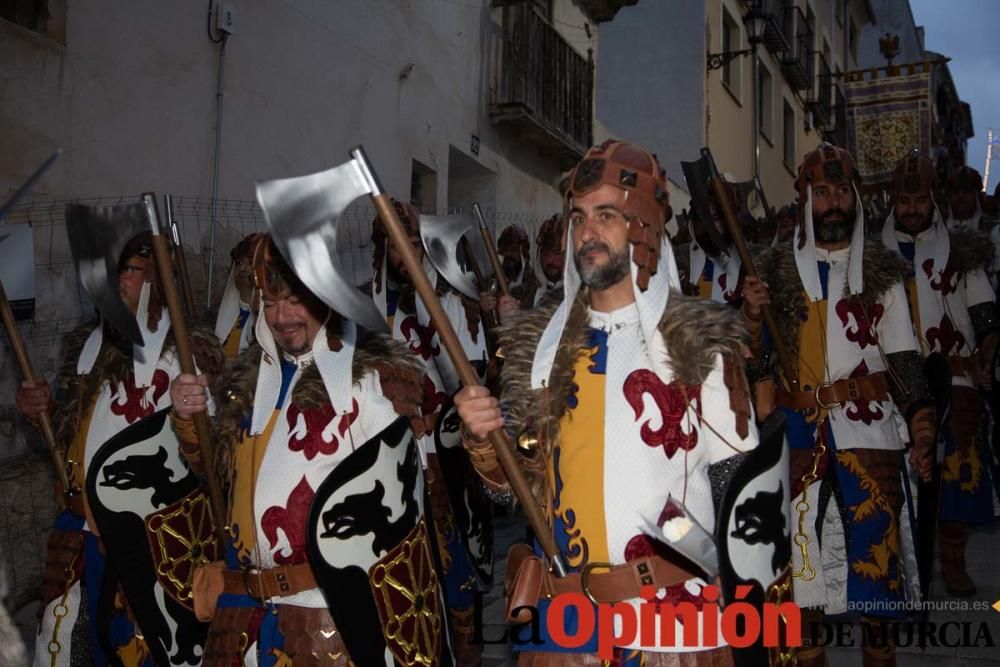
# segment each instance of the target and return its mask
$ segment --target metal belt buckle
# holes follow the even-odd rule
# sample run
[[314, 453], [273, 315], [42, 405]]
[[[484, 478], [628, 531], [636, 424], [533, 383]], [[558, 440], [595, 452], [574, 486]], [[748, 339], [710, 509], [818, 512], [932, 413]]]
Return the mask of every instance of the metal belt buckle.
[[828, 411], [840, 405], [840, 401], [834, 401], [831, 403], [827, 403], [821, 399], [821, 391], [825, 388], [830, 388], [832, 391], [833, 383], [831, 382], [824, 382], [817, 386], [817, 387], [814, 391], [815, 400], [818, 406]]
[[581, 572], [581, 587], [584, 594], [594, 605], [599, 605], [600, 603], [594, 596], [590, 590], [589, 585], [589, 579], [591, 571], [596, 568], [609, 569], [613, 566], [608, 562], [593, 562], [584, 566]]

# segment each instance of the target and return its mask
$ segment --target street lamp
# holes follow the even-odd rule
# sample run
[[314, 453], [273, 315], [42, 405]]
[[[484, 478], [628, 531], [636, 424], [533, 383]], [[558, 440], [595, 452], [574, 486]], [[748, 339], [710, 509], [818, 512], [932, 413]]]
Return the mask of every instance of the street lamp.
[[707, 69], [710, 71], [721, 68], [736, 58], [752, 54], [757, 46], [762, 40], [766, 22], [766, 18], [759, 4], [759, 0], [751, 0], [748, 11], [743, 17], [743, 22], [747, 32], [747, 38], [751, 48], [747, 49], [707, 54]]
[[741, 50], [707, 54], [707, 70], [710, 71], [721, 68], [736, 58], [748, 55], [752, 55], [753, 125], [753, 155], [754, 177], [759, 179], [759, 101], [758, 80], [759, 58], [757, 52], [758, 45], [762, 42], [767, 20], [767, 16], [762, 9], [760, 0], [750, 0], [748, 11], [742, 18], [747, 34], [747, 38], [750, 48]]

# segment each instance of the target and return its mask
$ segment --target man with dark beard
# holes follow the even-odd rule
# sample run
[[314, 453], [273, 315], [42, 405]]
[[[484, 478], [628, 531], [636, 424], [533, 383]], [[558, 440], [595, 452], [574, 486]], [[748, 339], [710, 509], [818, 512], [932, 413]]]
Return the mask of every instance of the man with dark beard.
[[[62, 450], [70, 483], [76, 491], [71, 503], [58, 515], [49, 538], [45, 570], [41, 590], [42, 608], [36, 642], [36, 663], [57, 666], [76, 664], [142, 666], [152, 665], [154, 659], [119, 582], [108, 573], [107, 546], [102, 539], [85, 490], [85, 481], [96, 454], [112, 437], [171, 404], [169, 388], [180, 373], [170, 322], [152, 252], [152, 236], [148, 231], [129, 240], [122, 252], [118, 266], [118, 289], [122, 300], [138, 324], [145, 346], [134, 346], [102, 318], [67, 335], [63, 364], [56, 381], [55, 401], [45, 381], [22, 382], [16, 395], [17, 410], [33, 423], [51, 406], [57, 446]], [[216, 375], [222, 366], [222, 352], [211, 333], [192, 326], [190, 332], [198, 366], [208, 375]], [[191, 464], [198, 465], [197, 443], [181, 449]]]
[[562, 279], [566, 253], [565, 240], [565, 223], [562, 214], [555, 214], [542, 222], [537, 231], [535, 242], [536, 246], [535, 263], [535, 269], [540, 285], [535, 295], [535, 301], [533, 305], [537, 307], [546, 296], [562, 288]]
[[[571, 574], [561, 579], [545, 573], [543, 590], [558, 593], [601, 591], [592, 601], [639, 605], [641, 580], [663, 592], [660, 601], [701, 603], [705, 580], [668, 560], [669, 549], [643, 532], [642, 525], [663, 523], [675, 508], [665, 492], [672, 491], [701, 525], [715, 525], [714, 487], [726, 484], [740, 454], [756, 447], [758, 437], [746, 396], [739, 314], [725, 306], [681, 295], [673, 255], [664, 227], [670, 212], [666, 177], [654, 156], [636, 145], [611, 140], [590, 149], [569, 176], [565, 202], [573, 260], [565, 264], [563, 300], [546, 303], [507, 324], [500, 337], [504, 356], [502, 405], [482, 387], [465, 387], [455, 398], [464, 425], [463, 441], [485, 483], [498, 494], [511, 491], [485, 435], [502, 426], [517, 437], [522, 465], [537, 502], [547, 510], [554, 538]], [[710, 637], [699, 637], [697, 646], [675, 647], [660, 641], [623, 641], [614, 649], [614, 665], [729, 664], [729, 649]], [[599, 665], [595, 636], [578, 636], [583, 643], [573, 649], [558, 645], [541, 622], [541, 645], [522, 644], [518, 665]], [[536, 602], [541, 619], [546, 618], [552, 594]], [[515, 563], [508, 561], [508, 580], [516, 580]]]
[[946, 185], [949, 213], [945, 226], [950, 230], [962, 228], [989, 234], [994, 250], [994, 258], [988, 271], [994, 291], [998, 286], [997, 272], [1000, 272], [1000, 226], [995, 218], [983, 210], [985, 197], [982, 178], [978, 171], [968, 166], [961, 166], [948, 177]]
[[[531, 266], [531, 255], [530, 240], [526, 231], [519, 225], [512, 224], [504, 229], [497, 240], [497, 250], [508, 285], [512, 296], [521, 310], [528, 310], [532, 308], [535, 301], [535, 295], [539, 286], [538, 281]], [[501, 319], [505, 316], [502, 308]]]
[[977, 588], [965, 569], [965, 552], [970, 526], [993, 521], [993, 497], [989, 461], [984, 397], [976, 388], [989, 385], [989, 369], [997, 344], [998, 314], [987, 272], [994, 256], [988, 236], [977, 230], [958, 227], [948, 232], [932, 195], [938, 177], [932, 161], [915, 153], [900, 160], [893, 175], [894, 209], [883, 227], [882, 240], [886, 247], [899, 252], [913, 268], [905, 283], [922, 356], [936, 353], [945, 356], [951, 369], [950, 401], [941, 476], [941, 501], [938, 525], [942, 575], [948, 594], [961, 597], [973, 596]]
[[[714, 190], [709, 189], [707, 206], [711, 218], [704, 222], [697, 212], [692, 213], [688, 225], [691, 242], [678, 248], [679, 270], [686, 293], [720, 303], [739, 305], [742, 301], [742, 280], [741, 261], [733, 246], [732, 241], [722, 216]], [[724, 182], [723, 187], [732, 209], [738, 215], [740, 210], [735, 191], [731, 184]]]
[[[422, 366], [405, 348], [384, 335], [371, 333], [329, 308], [302, 283], [278, 251], [270, 235], [261, 234], [250, 249], [255, 297], [262, 305], [255, 327], [255, 344], [242, 355], [222, 379], [216, 423], [217, 471], [229, 490], [225, 560], [205, 566], [196, 574], [194, 609], [212, 618], [202, 662], [207, 667], [238, 665], [373, 665], [402, 663], [400, 645], [411, 641], [423, 626], [378, 630], [373, 600], [365, 598], [368, 571], [387, 564], [389, 547], [403, 549], [413, 563], [430, 561], [421, 517], [397, 548], [381, 522], [390, 516], [401, 522], [412, 508], [411, 498], [376, 479], [378, 493], [364, 494], [373, 479], [364, 477], [365, 464], [352, 454], [375, 449], [387, 452], [394, 437], [385, 435], [405, 416], [418, 437], [425, 428], [420, 412]], [[355, 507], [336, 542], [342, 572], [359, 571], [366, 585], [346, 592], [359, 596], [333, 608], [321, 579], [329, 561], [323, 547], [309, 541], [311, 514], [331, 477], [349, 480], [354, 495], [366, 502]], [[406, 657], [420, 664], [441, 664], [439, 650], [445, 637], [437, 577], [430, 568], [399, 584], [401, 596], [434, 590], [418, 608], [433, 622], [428, 650], [414, 640]], [[174, 427], [186, 442], [196, 441], [191, 417], [206, 408], [205, 377], [182, 374], [170, 390], [175, 412]], [[411, 464], [397, 464], [391, 477], [402, 479], [419, 474], [416, 453]]]
[[[911, 448], [909, 460], [924, 479], [930, 476], [936, 421], [913, 332], [903, 281], [907, 267], [898, 256], [874, 241], [866, 241], [855, 163], [848, 151], [825, 143], [806, 155], [798, 171], [799, 217], [793, 240], [763, 254], [759, 265], [761, 277], [770, 287], [778, 332], [793, 358], [790, 378], [777, 368], [776, 404], [787, 415], [792, 488], [793, 562], [794, 598], [803, 609], [803, 641], [808, 645], [812, 626], [826, 614], [865, 613], [861, 622], [877, 628], [880, 618], [903, 619], [902, 602], [920, 592], [904, 585], [916, 581], [915, 573], [904, 573], [903, 536], [910, 530], [902, 481], [907, 443]], [[864, 646], [864, 665], [894, 665], [893, 645]], [[799, 653], [800, 665], [825, 665], [822, 646], [804, 646]], [[758, 323], [751, 343], [755, 353], [763, 352], [765, 338]], [[901, 432], [900, 425], [909, 424], [908, 434]]]

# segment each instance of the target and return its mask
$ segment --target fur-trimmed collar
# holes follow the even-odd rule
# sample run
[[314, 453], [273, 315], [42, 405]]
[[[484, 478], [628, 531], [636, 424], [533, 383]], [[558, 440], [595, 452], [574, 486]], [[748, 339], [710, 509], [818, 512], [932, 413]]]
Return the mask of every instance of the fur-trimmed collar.
[[[121, 342], [119, 338], [106, 330], [93, 370], [86, 375], [78, 375], [77, 362], [84, 344], [97, 323], [91, 322], [72, 331], [65, 337], [63, 349], [63, 362], [57, 377], [55, 392], [56, 400], [53, 413], [53, 424], [57, 445], [65, 451], [79, 428], [82, 419], [101, 386], [106, 382], [115, 383], [127, 380], [133, 375], [132, 345]], [[223, 363], [221, 347], [216, 338], [212, 328], [200, 324], [189, 326], [189, 333], [197, 365], [203, 373], [216, 377], [221, 371]], [[165, 339], [161, 355], [172, 354], [175, 346], [173, 329]]]
[[[770, 298], [777, 324], [786, 347], [794, 359], [798, 357], [798, 334], [803, 314], [807, 309], [802, 282], [796, 265], [791, 240], [773, 248], [763, 249], [755, 259], [755, 264], [764, 281], [768, 283], [771, 291]], [[905, 260], [896, 253], [886, 248], [878, 240], [866, 239], [863, 252], [863, 292], [857, 297], [866, 308], [875, 304], [880, 297], [909, 274], [910, 269]], [[846, 281], [843, 297], [848, 295]]]
[[973, 271], [980, 270], [987, 272], [991, 270], [994, 259], [994, 246], [988, 233], [966, 229], [956, 229], [949, 231], [950, 245], [949, 263], [957, 274], [962, 275]]
[[[558, 443], [560, 422], [566, 410], [568, 396], [573, 383], [576, 360], [585, 349], [588, 312], [586, 291], [582, 291], [573, 304], [553, 366], [548, 387], [541, 390], [531, 389], [531, 370], [537, 344], [561, 300], [546, 300], [537, 308], [512, 319], [499, 330], [499, 345], [504, 357], [502, 377], [502, 402], [505, 406], [508, 429], [517, 436], [528, 432], [547, 442], [544, 449], [549, 452], [553, 443]], [[672, 292], [659, 326], [669, 357], [668, 364], [678, 382], [690, 385], [702, 384], [714, 366], [718, 354], [742, 360], [747, 333], [738, 313], [728, 306]], [[544, 502], [544, 456], [522, 457], [523, 466], [537, 500]]]
[[[218, 408], [216, 420], [216, 467], [221, 479], [229, 479], [232, 452], [241, 439], [241, 425], [253, 406], [258, 372], [261, 361], [261, 347], [256, 343], [237, 357], [220, 382], [216, 400]], [[422, 364], [404, 345], [383, 334], [378, 334], [359, 328], [352, 366], [352, 379], [356, 385], [370, 372], [389, 367], [398, 374], [420, 379], [424, 371]], [[310, 364], [295, 383], [290, 398], [292, 404], [303, 410], [322, 406], [330, 401], [322, 378], [316, 365]]]

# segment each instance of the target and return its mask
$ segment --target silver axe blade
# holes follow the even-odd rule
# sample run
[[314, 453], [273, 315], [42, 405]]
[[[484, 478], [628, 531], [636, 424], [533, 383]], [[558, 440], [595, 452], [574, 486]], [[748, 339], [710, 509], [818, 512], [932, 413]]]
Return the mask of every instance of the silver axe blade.
[[257, 199], [263, 211], [265, 220], [279, 250], [308, 289], [340, 315], [350, 319], [375, 332], [387, 332], [387, 324], [371, 299], [352, 284], [349, 271], [344, 267], [338, 251], [338, 222], [346, 209], [356, 198], [372, 193], [372, 184], [367, 181], [356, 160], [351, 160], [331, 169], [305, 176], [260, 182], [256, 186]]
[[[465, 255], [460, 245], [462, 238], [470, 233], [478, 235], [476, 224], [472, 216], [466, 213], [442, 215], [420, 215], [420, 233], [424, 248], [432, 264], [451, 286], [475, 301], [479, 301], [479, 291], [475, 283], [474, 275], [460, 264], [459, 257]], [[482, 244], [478, 240], [470, 239], [466, 246], [471, 249]], [[481, 268], [489, 265], [483, 263], [480, 257], [475, 258]]]
[[668, 493], [666, 503], [659, 501], [652, 503], [649, 508], [663, 507], [665, 505], [672, 507], [671, 518], [660, 517], [656, 522], [651, 521], [647, 512], [643, 532], [669, 546], [699, 566], [712, 579], [719, 574], [719, 562], [717, 550], [713, 535], [697, 521], [680, 501], [676, 500]]
[[78, 204], [66, 204], [66, 226], [71, 250], [80, 282], [91, 300], [104, 318], [118, 332], [135, 345], [143, 346], [144, 342], [136, 319], [120, 296], [118, 265], [121, 254], [128, 241], [138, 234], [150, 231], [151, 219], [146, 207], [141, 201], [133, 204], [105, 206], [89, 206]]

